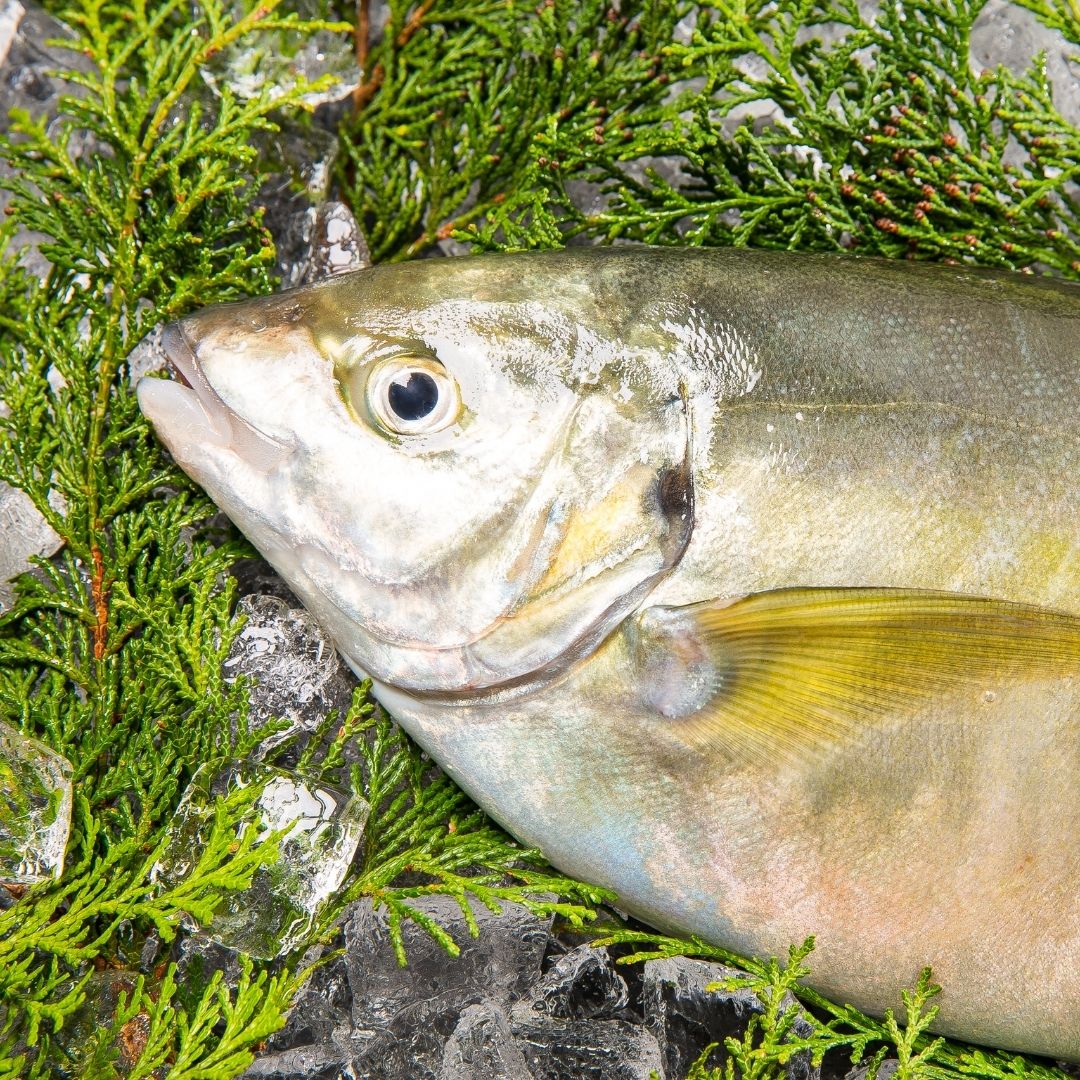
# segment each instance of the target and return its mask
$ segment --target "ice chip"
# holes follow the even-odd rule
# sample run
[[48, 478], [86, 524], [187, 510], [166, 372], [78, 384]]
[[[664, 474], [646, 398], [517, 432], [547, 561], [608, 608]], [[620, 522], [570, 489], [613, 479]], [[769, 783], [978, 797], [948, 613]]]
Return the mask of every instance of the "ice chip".
[[276, 596], [244, 596], [237, 608], [246, 621], [222, 667], [227, 682], [244, 675], [249, 679], [247, 727], [250, 731], [272, 720], [287, 720], [287, 726], [261, 742], [255, 756], [262, 757], [273, 747], [301, 732], [313, 733], [327, 713], [346, 714], [357, 681], [341, 662], [333, 644], [304, 609], [290, 607]]
[[70, 827], [72, 802], [72, 766], [68, 761], [38, 741], [20, 733], [6, 724], [0, 723], [0, 883], [31, 884], [61, 875]]
[[530, 1075], [548, 1080], [580, 1080], [586, 1076], [608, 1080], [649, 1080], [657, 1075], [673, 1077], [677, 1074], [662, 1073], [662, 1060], [657, 1042], [652, 1033], [640, 1025], [624, 1020], [571, 1020], [530, 1013], [520, 1007], [511, 1011], [511, 1029], [522, 1052]]
[[[275, 28], [245, 36], [243, 43], [235, 43], [220, 51], [203, 72], [204, 79], [213, 87], [224, 85], [239, 98], [247, 100], [267, 91], [274, 98], [281, 97], [293, 89], [301, 79], [313, 81], [328, 75], [334, 78], [330, 86], [304, 94], [304, 103], [310, 108], [340, 101], [353, 93], [361, 77], [350, 38], [330, 30], [320, 30], [304, 35], [284, 29]], [[302, 0], [293, 9], [303, 18], [335, 19], [338, 15], [325, 4]], [[238, 4], [233, 8], [237, 18], [244, 11]]]
[[278, 258], [283, 286], [290, 287], [312, 283], [340, 273], [364, 268], [370, 265], [370, 254], [365, 237], [350, 209], [341, 201], [326, 201], [297, 212], [291, 219], [286, 235], [278, 249]]
[[274, 832], [283, 832], [278, 860], [257, 869], [249, 889], [228, 894], [202, 932], [223, 946], [256, 958], [271, 959], [297, 948], [311, 930], [322, 908], [343, 882], [360, 841], [369, 811], [368, 803], [319, 780], [261, 764], [234, 762], [222, 768], [202, 767], [194, 775], [178, 807], [165, 850], [152, 870], [152, 878], [166, 888], [182, 882], [198, 862], [213, 828], [216, 801], [235, 791], [254, 788], [251, 809], [237, 830], [238, 839], [253, 827], [259, 840]]
[[[147, 1045], [150, 1028], [150, 1016], [145, 1010], [139, 1012], [117, 1028], [117, 1017], [122, 1001], [129, 1003], [138, 990], [140, 976], [138, 972], [126, 969], [108, 969], [88, 975], [83, 990], [82, 1004], [65, 1020], [57, 1041], [73, 1065], [80, 1066], [53, 1075], [87, 1075], [95, 1058], [109, 1056], [112, 1070], [105, 1074], [111, 1077], [127, 1077], [133, 1072]], [[63, 986], [66, 993], [74, 990], [82, 979], [76, 977]]]
[[455, 897], [436, 895], [410, 900], [410, 905], [444, 928], [459, 945], [460, 956], [448, 967], [445, 949], [419, 927], [405, 921], [401, 927], [409, 966], [402, 968], [393, 949], [386, 912], [366, 900], [357, 901], [343, 921], [346, 969], [353, 999], [353, 1022], [357, 1028], [370, 1031], [388, 1030], [399, 1035], [422, 1013], [444, 1006], [457, 1016], [466, 1004], [481, 999], [507, 1003], [522, 995], [539, 973], [550, 940], [551, 916], [539, 917], [518, 904], [504, 903], [499, 915], [475, 900], [469, 905], [481, 932], [474, 938]]
[[29, 557], [34, 555], [51, 556], [62, 546], [62, 541], [28, 497], [21, 491], [0, 482], [0, 611], [12, 605], [14, 595], [8, 579], [30, 569]]
[[555, 961], [533, 990], [533, 1008], [536, 1012], [570, 1019], [621, 1018], [629, 1003], [629, 990], [626, 982], [614, 967], [614, 959], [610, 953], [586, 943], [576, 947]]
[[165, 322], [159, 322], [140, 340], [126, 358], [129, 384], [134, 387], [142, 377], [167, 369], [168, 359], [163, 346], [162, 338]]
[[298, 732], [314, 732], [320, 722], [331, 710], [343, 715], [350, 705], [355, 680], [342, 664], [331, 641], [305, 611], [288, 605], [274, 596], [244, 596], [237, 608], [247, 621], [233, 644], [223, 666], [226, 682], [244, 675], [250, 679], [248, 727], [253, 729], [271, 720], [287, 720], [288, 727], [260, 743], [259, 756]]
[[[710, 1065], [724, 1067], [726, 1040], [742, 1039], [753, 1016], [763, 1012], [763, 1004], [749, 987], [713, 991], [706, 988], [713, 984], [742, 976], [738, 970], [722, 964], [679, 956], [646, 961], [643, 971], [643, 1000], [646, 1026], [658, 1040], [666, 1076], [685, 1076], [707, 1045], [716, 1046]], [[783, 1070], [788, 1080], [819, 1080], [820, 1070], [814, 1068], [808, 1050], [791, 1053]], [[814, 1029], [800, 1009], [791, 1026], [792, 1037], [809, 1038]], [[781, 1004], [781, 1008], [800, 1008], [794, 998], [788, 993]]]
[[515, 1039], [505, 1012], [495, 1003], [483, 1002], [468, 1006], [462, 1013], [457, 1025], [445, 1045], [437, 1080], [469, 1080], [482, 1075], [490, 1080], [532, 1080], [534, 1075], [528, 1068], [523, 1054]]

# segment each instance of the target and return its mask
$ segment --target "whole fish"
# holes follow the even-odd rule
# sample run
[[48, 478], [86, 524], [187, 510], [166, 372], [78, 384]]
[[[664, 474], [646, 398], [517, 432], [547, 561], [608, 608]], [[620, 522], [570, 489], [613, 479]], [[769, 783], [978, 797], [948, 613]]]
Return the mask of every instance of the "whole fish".
[[968, 1040], [1080, 1061], [1080, 288], [1021, 275], [787, 253], [623, 248], [389, 265], [181, 319], [164, 336], [180, 381], [143, 380], [140, 404], [173, 454], [280, 572], [401, 724], [486, 811], [565, 872], [612, 888], [639, 919], [751, 954], [778, 954], [815, 933], [812, 984], [826, 994], [880, 1014], [928, 963], [943, 988], [938, 1030]]

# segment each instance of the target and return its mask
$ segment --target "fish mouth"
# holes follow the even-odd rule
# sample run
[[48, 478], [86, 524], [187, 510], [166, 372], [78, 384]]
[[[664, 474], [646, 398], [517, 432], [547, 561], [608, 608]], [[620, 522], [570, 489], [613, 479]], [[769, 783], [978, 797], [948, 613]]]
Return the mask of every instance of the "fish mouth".
[[140, 407], [179, 463], [187, 466], [194, 465], [211, 449], [229, 450], [252, 465], [269, 470], [290, 450], [276, 440], [255, 428], [232, 410], [213, 387], [199, 364], [195, 350], [181, 322], [173, 322], [162, 331], [162, 346], [173, 379], [145, 377], [138, 384], [137, 391]]
[[173, 379], [145, 377], [139, 381], [137, 391], [140, 407], [175, 457], [182, 462], [190, 462], [194, 448], [231, 448], [233, 443], [233, 429], [227, 408], [198, 367], [194, 352], [179, 323], [172, 323], [162, 332], [162, 344]]

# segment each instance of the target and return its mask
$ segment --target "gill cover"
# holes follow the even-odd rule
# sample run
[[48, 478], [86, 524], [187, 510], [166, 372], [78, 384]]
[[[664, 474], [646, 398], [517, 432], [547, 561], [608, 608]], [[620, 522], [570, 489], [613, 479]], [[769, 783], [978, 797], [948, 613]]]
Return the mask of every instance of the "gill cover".
[[502, 668], [503, 682], [553, 666], [560, 669], [592, 647], [641, 603], [657, 582], [675, 565], [688, 543], [693, 524], [693, 485], [686, 400], [678, 394], [642, 406], [642, 394], [624, 404], [607, 392], [585, 394], [571, 417], [559, 450], [552, 458], [533, 496], [531, 511], [546, 506], [542, 518], [534, 523], [525, 513], [515, 541], [520, 545], [526, 532], [534, 532], [540, 542], [523, 544], [513, 555], [522, 586], [516, 605], [473, 646], [473, 656], [490, 669]]
[[654, 380], [637, 380], [614, 371], [595, 385], [577, 388], [545, 448], [538, 471], [515, 489], [508, 486], [497, 515], [473, 522], [463, 534], [444, 536], [437, 556], [427, 566], [417, 563], [410, 581], [379, 583], [368, 573], [309, 545], [297, 550], [298, 560], [287, 575], [306, 601], [336, 633], [338, 645], [358, 671], [405, 690], [456, 694], [492, 689], [560, 671], [588, 651], [639, 606], [657, 582], [676, 565], [689, 540], [693, 524], [693, 485], [687, 403], [679, 391], [655, 393]]

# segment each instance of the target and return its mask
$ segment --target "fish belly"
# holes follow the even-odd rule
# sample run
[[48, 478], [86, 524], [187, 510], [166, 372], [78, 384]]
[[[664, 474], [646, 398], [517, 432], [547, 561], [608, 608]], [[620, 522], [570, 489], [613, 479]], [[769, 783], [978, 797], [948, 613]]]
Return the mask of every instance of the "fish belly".
[[943, 989], [937, 1030], [965, 1040], [1080, 1061], [1080, 851], [1080, 686], [1067, 677], [1009, 686], [991, 681], [937, 698], [914, 716], [882, 717], [862, 734], [806, 759], [736, 761], [686, 745], [676, 722], [649, 711], [639, 686], [625, 684], [627, 644], [616, 634], [591, 659], [539, 694], [493, 708], [433, 706], [381, 687], [383, 699], [406, 728], [493, 817], [568, 873], [612, 888], [626, 909], [652, 926], [701, 937], [745, 954], [781, 956], [812, 933], [816, 938], [810, 983], [824, 993], [872, 1013], [901, 1008], [900, 993], [929, 964]]

